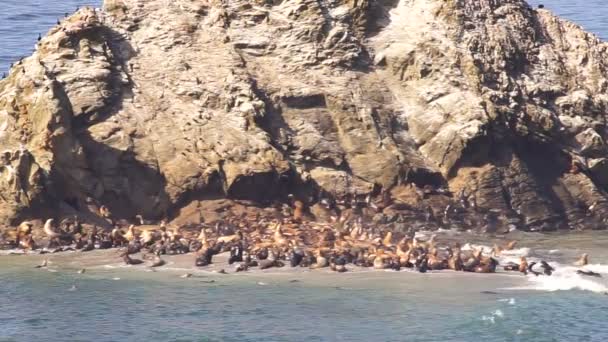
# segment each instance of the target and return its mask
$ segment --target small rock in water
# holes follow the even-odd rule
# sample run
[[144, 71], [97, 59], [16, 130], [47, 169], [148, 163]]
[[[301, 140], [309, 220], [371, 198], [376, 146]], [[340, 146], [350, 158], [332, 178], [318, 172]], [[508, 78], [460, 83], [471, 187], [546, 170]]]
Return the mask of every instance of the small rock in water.
[[188, 278], [192, 277], [192, 274], [191, 273], [187, 273], [182, 275], [181, 274], [180, 278]]
[[86, 271], [86, 269], [82, 269], [76, 272], [79, 274], [84, 274]]
[[200, 281], [203, 283], [215, 283], [215, 280], [209, 280], [207, 281]]

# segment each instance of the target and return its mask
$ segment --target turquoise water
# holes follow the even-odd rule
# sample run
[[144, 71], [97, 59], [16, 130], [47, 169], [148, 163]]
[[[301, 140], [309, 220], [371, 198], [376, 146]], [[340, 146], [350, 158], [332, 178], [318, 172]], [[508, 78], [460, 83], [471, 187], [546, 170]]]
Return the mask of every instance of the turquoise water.
[[608, 297], [590, 292], [575, 291], [559, 292], [538, 292], [501, 289], [498, 285], [513, 282], [512, 277], [496, 275], [489, 277], [477, 275], [458, 276], [441, 274], [423, 275], [400, 272], [384, 272], [343, 275], [318, 273], [314, 275], [200, 275], [196, 278], [182, 279], [172, 272], [157, 272], [153, 273], [94, 269], [80, 276], [74, 269], [59, 269], [56, 273], [24, 266], [23, 261], [5, 257], [0, 262], [6, 264], [0, 270], [0, 341], [228, 341], [567, 341], [608, 341], [608, 326], [605, 321], [608, 308]]

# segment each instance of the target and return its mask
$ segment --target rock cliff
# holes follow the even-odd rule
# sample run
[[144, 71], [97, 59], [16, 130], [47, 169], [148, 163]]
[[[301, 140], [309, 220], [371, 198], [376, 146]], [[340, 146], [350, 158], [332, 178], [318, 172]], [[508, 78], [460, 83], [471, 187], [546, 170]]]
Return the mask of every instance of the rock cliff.
[[602, 228], [608, 215], [608, 150], [606, 146], [608, 105], [608, 45], [581, 28], [542, 9], [534, 9], [521, 0], [173, 0], [106, 0], [102, 11], [83, 8], [58, 24], [39, 42], [32, 56], [15, 63], [7, 79], [0, 81], [0, 219], [10, 225], [21, 219], [77, 214], [95, 222], [99, 205], [106, 205], [116, 218], [132, 219], [138, 213], [149, 219], [176, 218], [209, 207], [228, 209], [233, 202], [264, 206], [289, 200], [289, 193], [306, 202], [319, 217], [318, 200], [376, 196], [374, 218], [377, 222], [433, 227], [453, 225], [463, 228], [575, 229]]

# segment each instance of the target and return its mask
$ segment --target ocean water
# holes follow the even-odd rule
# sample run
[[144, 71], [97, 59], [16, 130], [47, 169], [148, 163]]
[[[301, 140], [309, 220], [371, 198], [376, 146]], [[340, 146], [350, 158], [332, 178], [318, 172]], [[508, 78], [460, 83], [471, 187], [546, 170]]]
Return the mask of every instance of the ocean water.
[[0, 73], [8, 70], [10, 64], [18, 60], [19, 58], [31, 55], [34, 50], [34, 46], [37, 41], [38, 34], [45, 35], [48, 30], [56, 24], [57, 19], [63, 18], [66, 13], [70, 14], [74, 12], [78, 6], [84, 6], [101, 7], [102, 0], [0, 0]]
[[[605, 231], [580, 234], [552, 235], [518, 233], [508, 236], [520, 241], [520, 247], [500, 257], [501, 264], [526, 255], [530, 261], [547, 260], [557, 269], [552, 277], [502, 273], [489, 275], [457, 273], [448, 271], [427, 273], [362, 270], [349, 267], [351, 272], [338, 274], [323, 270], [282, 269], [234, 274], [232, 267], [215, 262], [229, 272], [224, 275], [192, 268], [193, 256], [164, 257], [168, 264], [154, 272], [143, 266], [123, 266], [116, 251], [77, 252], [58, 255], [0, 256], [0, 341], [329, 341], [607, 341], [608, 279], [608, 235]], [[443, 232], [438, 237], [439, 244], [449, 241], [473, 241], [462, 249], [486, 247], [486, 252], [494, 242], [505, 242], [504, 236], [488, 240], [480, 236], [463, 233]], [[574, 272], [579, 268], [568, 266], [582, 251], [590, 253], [590, 264], [586, 268], [602, 274], [603, 278], [581, 277]], [[49, 258], [49, 268], [33, 268], [44, 258]], [[186, 271], [195, 275], [190, 278], [180, 278]], [[85, 274], [76, 272], [86, 266]]]
[[[558, 270], [552, 278], [501, 274], [493, 275], [458, 274], [447, 272], [422, 275], [408, 272], [356, 272], [339, 275], [322, 271], [296, 272], [289, 271], [222, 275], [189, 269], [190, 259], [183, 266], [177, 261], [154, 273], [144, 268], [121, 267], [114, 254], [100, 256], [94, 252], [84, 258], [78, 253], [50, 257], [53, 264], [47, 269], [32, 268], [41, 261], [42, 256], [0, 256], [0, 341], [335, 341], [607, 341], [608, 283], [608, 236], [604, 231], [584, 234], [562, 235], [515, 235], [521, 242], [521, 248], [505, 254], [500, 262], [516, 260], [523, 254], [533, 260], [548, 259]], [[0, 71], [6, 71], [11, 62], [31, 53], [38, 34], [46, 32], [64, 13], [73, 11], [77, 5], [100, 6], [100, 1], [58, 0], [1, 0], [0, 23]], [[579, 24], [608, 40], [608, 5], [605, 0], [547, 0], [542, 2], [547, 8]], [[570, 262], [582, 252], [589, 252], [593, 258], [588, 269], [604, 274], [602, 280], [578, 276]], [[445, 239], [463, 239], [474, 242], [471, 248], [495, 243], [482, 237], [446, 234]], [[178, 276], [190, 271], [196, 275], [185, 280]], [[84, 264], [88, 270], [83, 275], [76, 272]]]

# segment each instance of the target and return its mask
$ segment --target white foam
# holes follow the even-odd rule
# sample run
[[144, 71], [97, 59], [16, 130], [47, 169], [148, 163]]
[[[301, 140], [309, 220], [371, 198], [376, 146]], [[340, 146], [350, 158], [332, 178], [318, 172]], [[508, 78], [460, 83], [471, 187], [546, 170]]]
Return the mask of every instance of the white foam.
[[481, 321], [488, 321], [493, 324], [495, 324], [495, 317], [493, 316], [489, 316], [483, 315], [481, 319], [483, 320]]
[[581, 269], [589, 271], [591, 271], [602, 274], [608, 274], [608, 265], [598, 264], [590, 264], [583, 267], [581, 267]]
[[515, 305], [516, 303], [515, 299], [513, 298], [509, 298], [507, 299], [500, 299], [497, 301], [501, 302], [505, 302], [509, 304], [510, 305]]
[[[595, 278], [577, 274], [576, 272], [580, 267], [567, 266], [554, 263], [556, 271], [550, 276], [539, 275], [541, 276], [528, 275], [527, 279], [530, 284], [515, 288], [520, 289], [546, 291], [552, 292], [556, 291], [577, 290], [589, 291], [597, 293], [608, 293], [608, 288], [603, 278]], [[608, 273], [608, 266], [602, 265], [588, 265], [582, 269], [603, 273]]]

